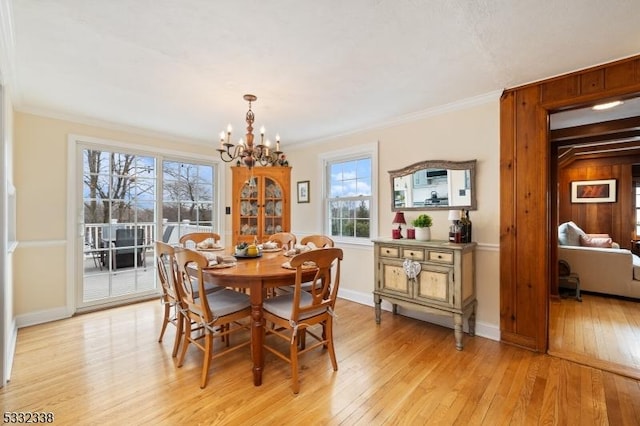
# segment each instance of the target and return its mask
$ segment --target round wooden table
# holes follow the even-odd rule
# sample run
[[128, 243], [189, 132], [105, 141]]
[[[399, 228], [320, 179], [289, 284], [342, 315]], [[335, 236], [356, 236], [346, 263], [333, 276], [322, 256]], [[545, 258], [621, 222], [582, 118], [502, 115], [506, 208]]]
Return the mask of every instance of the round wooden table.
[[[203, 271], [205, 280], [210, 283], [221, 286], [239, 288], [245, 288], [249, 290], [251, 305], [251, 353], [253, 364], [253, 371], [254, 385], [259, 387], [262, 383], [262, 376], [264, 361], [263, 341], [264, 337], [264, 321], [262, 308], [267, 288], [281, 287], [295, 284], [295, 270], [286, 268], [282, 266], [285, 262], [290, 261], [289, 257], [284, 256], [284, 251], [280, 251], [267, 253], [263, 252], [262, 256], [254, 258], [241, 258], [237, 260], [237, 265], [229, 268], [215, 269], [210, 268]], [[314, 268], [309, 270], [303, 270], [303, 282], [311, 281], [317, 272]], [[227, 250], [228, 254], [233, 251]]]

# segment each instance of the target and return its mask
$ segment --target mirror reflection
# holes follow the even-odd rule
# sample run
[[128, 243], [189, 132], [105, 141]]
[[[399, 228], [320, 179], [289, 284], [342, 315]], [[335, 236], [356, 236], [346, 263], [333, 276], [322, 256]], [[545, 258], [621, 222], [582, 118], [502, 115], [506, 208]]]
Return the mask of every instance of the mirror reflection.
[[442, 161], [426, 161], [414, 164], [399, 170], [390, 171], [392, 198], [392, 211], [407, 210], [421, 210], [463, 208], [476, 209], [475, 192], [475, 168], [476, 160], [462, 162]]

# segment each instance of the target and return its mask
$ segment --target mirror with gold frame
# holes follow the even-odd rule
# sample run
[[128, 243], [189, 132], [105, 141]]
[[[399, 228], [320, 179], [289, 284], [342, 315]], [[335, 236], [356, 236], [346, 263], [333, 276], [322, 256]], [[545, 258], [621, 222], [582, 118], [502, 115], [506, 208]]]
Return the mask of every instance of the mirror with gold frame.
[[476, 160], [458, 162], [454, 161], [432, 160], [419, 162], [398, 170], [389, 171], [390, 177], [392, 197], [392, 211], [431, 210], [448, 209], [461, 209], [476, 210], [476, 193], [475, 182]]

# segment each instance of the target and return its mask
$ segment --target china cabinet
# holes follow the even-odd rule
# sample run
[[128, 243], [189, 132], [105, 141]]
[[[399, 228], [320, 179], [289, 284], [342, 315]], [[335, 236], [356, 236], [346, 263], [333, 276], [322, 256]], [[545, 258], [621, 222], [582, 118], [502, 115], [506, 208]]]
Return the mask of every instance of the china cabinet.
[[441, 241], [421, 241], [405, 239], [374, 239], [375, 281], [374, 295], [376, 324], [381, 322], [381, 300], [386, 300], [392, 304], [394, 314], [398, 313], [398, 306], [431, 314], [453, 316], [456, 349], [463, 350], [463, 318], [467, 317], [469, 334], [473, 336], [475, 332], [476, 293], [475, 274], [475, 251], [476, 243], [458, 244]]
[[267, 241], [270, 235], [279, 232], [290, 232], [290, 181], [291, 167], [285, 166], [276, 166], [256, 167], [249, 169], [243, 166], [233, 166], [232, 171], [233, 210], [233, 245], [243, 242], [253, 242], [255, 238], [260, 242]]

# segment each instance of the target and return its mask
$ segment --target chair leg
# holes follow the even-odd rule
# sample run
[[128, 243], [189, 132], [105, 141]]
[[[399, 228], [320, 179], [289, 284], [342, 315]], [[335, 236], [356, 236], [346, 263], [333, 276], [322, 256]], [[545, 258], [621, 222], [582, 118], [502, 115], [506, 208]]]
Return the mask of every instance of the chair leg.
[[211, 332], [206, 331], [205, 337], [205, 349], [204, 353], [203, 366], [201, 378], [201, 383], [200, 388], [202, 389], [206, 387], [209, 367], [211, 360], [212, 351], [213, 343], [213, 336]]
[[291, 367], [292, 385], [293, 393], [298, 395], [300, 386], [299, 382], [298, 361], [298, 344], [299, 346], [298, 337], [301, 333], [299, 332], [306, 333], [305, 330], [300, 330], [294, 334], [293, 338], [290, 344], [290, 359]]
[[190, 342], [191, 332], [191, 321], [185, 316], [183, 316], [183, 325], [184, 330], [182, 338], [183, 342], [182, 350], [178, 362], [178, 367], [182, 367], [186, 353]]
[[333, 340], [332, 325], [332, 320], [330, 317], [326, 322], [326, 328], [325, 328], [327, 339], [326, 337], [327, 342], [327, 346], [334, 372], [338, 370], [338, 366], [334, 348]]
[[183, 330], [183, 316], [179, 309], [175, 307], [173, 308], [176, 309], [176, 332], [173, 351], [172, 353], [172, 357], [176, 357], [179, 349], [180, 342], [182, 338]]
[[165, 302], [163, 302], [164, 306], [164, 310], [163, 323], [161, 329], [160, 335], [158, 339], [158, 342], [162, 342], [162, 339], [168, 323], [169, 321], [170, 311], [171, 307], [169, 303]]
[[301, 329], [297, 331], [299, 332], [298, 333], [299, 349], [301, 350], [305, 349], [306, 345], [306, 329]]

